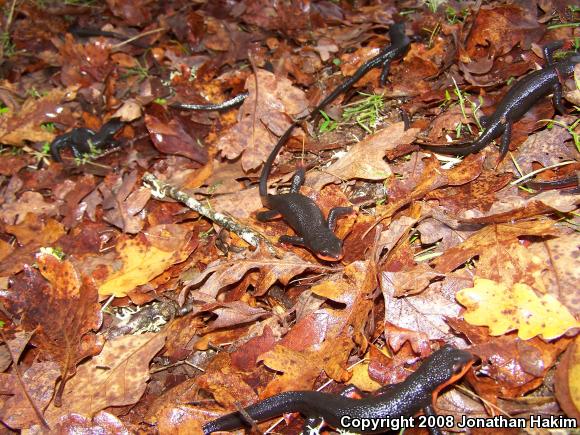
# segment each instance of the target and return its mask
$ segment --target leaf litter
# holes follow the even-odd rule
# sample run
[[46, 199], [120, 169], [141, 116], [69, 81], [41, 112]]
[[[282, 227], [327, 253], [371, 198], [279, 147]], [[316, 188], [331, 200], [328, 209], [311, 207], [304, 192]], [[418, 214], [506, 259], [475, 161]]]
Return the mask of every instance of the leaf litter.
[[[577, 89], [573, 78], [564, 81], [567, 115], [556, 115], [546, 98], [515, 124], [509, 157], [496, 166], [496, 146], [461, 159], [421, 151], [416, 142], [472, 141], [478, 134], [480, 116], [490, 114], [514, 81], [543, 65], [541, 50], [550, 40], [577, 40], [578, 10], [561, 2], [404, 2], [306, 2], [244, 0], [233, 6], [218, 2], [116, 2], [5, 2], [0, 57], [0, 265], [2, 400], [0, 419], [11, 430], [128, 433], [200, 433], [206, 421], [283, 391], [323, 389], [334, 393], [350, 383], [367, 392], [402, 381], [420, 360], [445, 343], [468, 348], [480, 359], [462, 380], [438, 399], [440, 414], [480, 416], [528, 416], [534, 414], [580, 416], [580, 390], [578, 189], [537, 191], [514, 181], [536, 170], [535, 182], [546, 182], [579, 176]], [[277, 138], [389, 42], [384, 30], [403, 17], [413, 41], [405, 57], [391, 65], [387, 84], [380, 86], [378, 68], [368, 73], [318, 115], [296, 127], [275, 164], [269, 183], [284, 186], [299, 164], [307, 169], [305, 193], [326, 213], [336, 206], [355, 206], [355, 213], [339, 221], [336, 233], [345, 242], [342, 262], [324, 263], [303, 248], [277, 243], [278, 237], [293, 234], [284, 221], [261, 223], [255, 219], [260, 206], [255, 181]], [[115, 146], [78, 158], [65, 146], [63, 164], [50, 161], [50, 142], [73, 129], [86, 127], [96, 133], [111, 117], [120, 117], [126, 124]], [[233, 216], [239, 225], [264, 236], [260, 246], [141, 184], [146, 172], [188, 194], [209, 210]], [[239, 107], [219, 112], [190, 112], [170, 107], [174, 103], [219, 103], [244, 92], [248, 95]], [[281, 433], [297, 433], [301, 419], [292, 417], [274, 429]], [[77, 29], [113, 32], [85, 36]], [[382, 104], [365, 105], [370, 97]]]

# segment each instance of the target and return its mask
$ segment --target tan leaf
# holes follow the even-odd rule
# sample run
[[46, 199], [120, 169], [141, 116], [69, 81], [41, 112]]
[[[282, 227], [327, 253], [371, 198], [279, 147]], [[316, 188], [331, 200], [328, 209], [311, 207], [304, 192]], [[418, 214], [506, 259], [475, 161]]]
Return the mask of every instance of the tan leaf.
[[163, 346], [165, 342], [165, 335], [160, 333], [146, 333], [148, 334], [122, 336], [107, 342], [100, 354], [78, 367], [77, 374], [68, 382], [63, 395], [63, 410], [50, 406], [46, 414], [52, 417], [62, 414], [64, 410], [72, 411], [90, 416], [108, 407], [132, 405], [138, 401], [145, 390], [149, 376], [149, 362]]
[[382, 180], [393, 174], [390, 167], [384, 159], [386, 150], [392, 149], [401, 144], [407, 144], [413, 141], [419, 129], [414, 129], [404, 130], [404, 122], [399, 122], [368, 136], [361, 141], [352, 146], [348, 153], [324, 171], [328, 173], [340, 178], [349, 180], [355, 178], [373, 180]]

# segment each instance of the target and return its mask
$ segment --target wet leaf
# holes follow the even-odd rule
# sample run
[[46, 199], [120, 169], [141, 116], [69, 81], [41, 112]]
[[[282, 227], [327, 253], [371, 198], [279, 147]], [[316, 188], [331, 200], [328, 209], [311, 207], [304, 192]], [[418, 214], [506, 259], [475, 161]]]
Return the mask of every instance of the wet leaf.
[[[165, 334], [153, 333], [148, 334], [123, 336], [108, 341], [99, 355], [80, 365], [75, 376], [68, 382], [63, 394], [63, 411], [92, 415], [106, 408], [131, 405], [137, 402], [145, 390], [149, 379], [149, 362], [163, 346], [165, 341]], [[47, 415], [53, 418], [63, 412], [52, 406], [47, 409]]]
[[466, 288], [457, 293], [457, 300], [466, 307], [468, 311], [464, 314], [465, 320], [471, 324], [490, 327], [490, 335], [501, 335], [514, 330], [518, 330], [518, 336], [525, 340], [539, 335], [545, 339], [553, 339], [559, 337], [570, 329], [580, 327], [580, 323], [572, 316], [568, 310], [551, 295], [538, 296], [531, 287], [522, 283], [516, 283], [510, 288], [503, 284], [485, 279], [476, 279], [473, 288]]

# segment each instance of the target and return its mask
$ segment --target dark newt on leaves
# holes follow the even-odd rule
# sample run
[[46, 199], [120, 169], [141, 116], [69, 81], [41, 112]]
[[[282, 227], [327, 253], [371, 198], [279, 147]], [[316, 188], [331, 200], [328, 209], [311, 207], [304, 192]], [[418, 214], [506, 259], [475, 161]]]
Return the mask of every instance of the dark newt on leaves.
[[545, 46], [543, 51], [546, 62], [546, 66], [527, 75], [512, 86], [498, 104], [494, 113], [488, 117], [481, 117], [480, 121], [485, 130], [475, 141], [468, 145], [454, 146], [442, 146], [423, 144], [419, 144], [421, 148], [440, 153], [460, 155], [465, 155], [479, 151], [503, 134], [500, 146], [500, 152], [498, 163], [502, 161], [509, 149], [513, 122], [517, 121], [540, 99], [553, 92], [553, 103], [555, 108], [562, 113], [566, 113], [562, 101], [562, 78], [569, 76], [573, 73], [575, 64], [580, 63], [580, 53], [554, 63], [552, 55], [555, 50], [563, 47], [563, 41], [556, 41]]
[[[426, 415], [436, 415], [433, 406], [441, 390], [461, 378], [473, 363], [474, 357], [470, 352], [446, 345], [427, 358], [416, 371], [409, 375], [403, 382], [381, 388], [376, 395], [356, 399], [345, 397], [345, 393], [338, 395], [313, 391], [295, 391], [285, 392], [268, 398], [244, 409], [244, 414], [256, 421], [268, 420], [285, 413], [299, 412], [306, 418], [304, 429], [318, 427], [322, 422], [336, 429], [350, 429], [346, 425], [350, 419], [373, 419], [411, 417], [423, 410]], [[203, 427], [205, 435], [218, 431], [231, 430], [248, 426], [254, 422], [249, 422], [238, 412], [232, 412], [207, 423]], [[384, 426], [363, 431], [362, 433], [381, 433], [389, 428]], [[436, 434], [441, 432], [436, 428], [432, 428], [431, 433]], [[351, 428], [358, 432], [361, 428]]]
[[[303, 168], [298, 169], [292, 179], [290, 193], [272, 195], [267, 193], [267, 182], [274, 161], [297, 124], [295, 120], [279, 139], [266, 161], [261, 174], [259, 184], [259, 192], [263, 205], [271, 210], [258, 213], [258, 220], [265, 221], [282, 217], [295, 232], [297, 236], [281, 236], [279, 241], [306, 247], [319, 258], [328, 261], [339, 261], [342, 257], [342, 241], [333, 232], [337, 218], [352, 211], [351, 207], [336, 207], [331, 209], [326, 220], [318, 205], [311, 199], [299, 193], [300, 187], [304, 184], [305, 172]], [[390, 66], [392, 61], [401, 57], [407, 52], [411, 40], [406, 36], [404, 23], [395, 23], [390, 27], [389, 32], [391, 44], [385, 48], [377, 55], [359, 67], [355, 73], [335, 89], [312, 110], [307, 119], [312, 118], [325, 106], [333, 101], [341, 94], [347, 91], [368, 72], [375, 68], [382, 67], [380, 78], [381, 86], [386, 82]], [[244, 93], [222, 103], [205, 105], [197, 104], [174, 103], [170, 106], [178, 109], [202, 111], [207, 110], [226, 110], [242, 103], [248, 94]]]
[[62, 162], [62, 158], [60, 154], [63, 148], [70, 148], [75, 158], [81, 158], [83, 155], [88, 154], [95, 150], [102, 150], [118, 146], [118, 142], [113, 137], [123, 127], [124, 123], [119, 118], [113, 118], [106, 123], [96, 132], [88, 128], [76, 128], [67, 133], [60, 135], [54, 139], [50, 146], [51, 155], [54, 161], [58, 162]]
[[[130, 36], [126, 36], [116, 32], [106, 31], [102, 30], [98, 28], [73, 25], [68, 28], [68, 32], [77, 38], [99, 37], [103, 37], [116, 39], [121, 40], [127, 40], [131, 38]], [[147, 49], [151, 47], [145, 42], [136, 39], [127, 42], [138, 47]]]
[[[299, 168], [292, 179], [290, 192], [272, 195], [267, 192], [267, 182], [273, 163], [282, 147], [290, 136], [298, 122], [294, 121], [279, 139], [265, 163], [259, 181], [259, 192], [263, 205], [271, 210], [258, 213], [257, 217], [261, 222], [282, 217], [295, 232], [296, 236], [281, 236], [279, 240], [283, 242], [306, 247], [319, 258], [328, 261], [339, 261], [343, 255], [342, 248], [343, 242], [333, 233], [337, 218], [352, 211], [352, 207], [336, 207], [331, 209], [327, 220], [318, 206], [313, 200], [299, 192], [305, 178], [304, 168]], [[395, 24], [390, 28], [391, 45], [384, 49], [379, 54], [362, 65], [358, 70], [318, 104], [310, 114], [309, 119], [323, 107], [351, 88], [353, 84], [371, 69], [382, 66], [381, 81], [385, 81], [392, 61], [397, 58], [402, 57], [408, 48], [410, 41], [405, 34], [403, 24]]]
[[[319, 103], [312, 111], [310, 116], [317, 114], [318, 111], [333, 101], [340, 95], [348, 90], [369, 71], [375, 68], [382, 66], [382, 71], [380, 77], [380, 85], [382, 86], [387, 82], [387, 78], [390, 68], [391, 62], [402, 57], [408, 49], [411, 40], [405, 34], [405, 26], [401, 23], [395, 23], [389, 28], [389, 33], [391, 44], [380, 52], [379, 54], [363, 64], [352, 76], [348, 78]], [[218, 111], [227, 110], [241, 104], [248, 96], [249, 92], [244, 92], [230, 99], [218, 104], [201, 104], [175, 103], [170, 104], [170, 107], [184, 110], [203, 111]]]

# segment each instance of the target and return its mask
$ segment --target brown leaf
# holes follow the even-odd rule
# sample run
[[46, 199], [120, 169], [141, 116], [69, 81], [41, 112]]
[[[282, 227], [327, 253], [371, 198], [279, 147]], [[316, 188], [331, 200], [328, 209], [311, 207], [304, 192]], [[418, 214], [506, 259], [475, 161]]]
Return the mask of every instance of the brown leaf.
[[156, 148], [162, 153], [180, 155], [202, 164], [208, 163], [208, 155], [206, 150], [201, 148], [196, 137], [192, 137], [186, 130], [178, 118], [173, 118], [167, 122], [163, 122], [161, 119], [149, 114], [145, 114], [145, 122], [151, 139]]
[[506, 336], [492, 338], [485, 342], [476, 344], [469, 349], [482, 359], [482, 366], [487, 376], [476, 381], [471, 382], [474, 378], [473, 374], [468, 374], [468, 378], [477, 392], [487, 399], [495, 403], [498, 396], [507, 397], [518, 397], [536, 388], [542, 383], [543, 378], [547, 372], [555, 363], [559, 355], [566, 348], [568, 340], [560, 340], [555, 343], [548, 343], [537, 338], [525, 341], [515, 338], [513, 334]]
[[20, 272], [25, 264], [30, 264], [34, 262], [34, 256], [42, 246], [51, 246], [65, 234], [65, 229], [60, 223], [53, 219], [49, 219], [45, 222], [42, 221], [39, 215], [28, 213], [21, 224], [17, 225], [6, 225], [7, 232], [16, 236], [20, 245], [13, 251], [11, 255], [0, 262], [0, 276], [6, 276]]
[[491, 225], [482, 229], [473, 235], [461, 244], [448, 250], [442, 255], [431, 262], [435, 266], [435, 270], [441, 273], [448, 273], [455, 269], [470, 259], [491, 249], [495, 252], [502, 250], [505, 244], [514, 243], [518, 243], [517, 237], [525, 235], [532, 235], [543, 236], [554, 234], [553, 223], [549, 221], [531, 221], [506, 224]]
[[56, 362], [34, 362], [27, 370], [22, 373], [22, 380], [26, 389], [26, 394], [23, 390], [14, 373], [9, 375], [5, 374], [0, 375], [0, 388], [4, 394], [11, 394], [12, 396], [4, 402], [2, 409], [0, 411], [0, 418], [4, 424], [13, 429], [24, 429], [36, 424], [40, 424], [39, 418], [31, 403], [31, 400], [38, 410], [43, 410], [48, 404], [52, 400], [55, 389], [55, 384], [57, 379], [61, 373], [59, 366]]
[[55, 134], [46, 130], [41, 127], [44, 122], [54, 122], [56, 116], [63, 108], [58, 106], [64, 98], [71, 100], [75, 98], [78, 87], [76, 85], [65, 89], [55, 89], [39, 99], [30, 96], [17, 113], [10, 117], [4, 116], [0, 116], [0, 142], [6, 144], [17, 146], [23, 146], [23, 141], [40, 142], [50, 142], [54, 139]]
[[[522, 172], [526, 174], [534, 170], [533, 163], [538, 162], [544, 167], [550, 166], [568, 160], [575, 160], [577, 157], [577, 151], [572, 142], [570, 134], [566, 129], [554, 123], [553, 128], [542, 130], [529, 136], [525, 142], [519, 146], [515, 156], [515, 160]], [[555, 120], [570, 125], [578, 118], [568, 116], [560, 117], [558, 115]], [[500, 170], [512, 171], [513, 163], [505, 159], [499, 167]]]
[[446, 171], [442, 170], [437, 160], [433, 157], [426, 160], [424, 170], [421, 174], [419, 179], [412, 181], [417, 183], [413, 188], [411, 192], [399, 198], [385, 206], [377, 207], [378, 211], [383, 218], [392, 216], [397, 210], [413, 201], [421, 199], [426, 195], [433, 190], [447, 185], [454, 186], [462, 185], [472, 181], [478, 177], [481, 171], [481, 166], [483, 162], [483, 156], [479, 155], [469, 155], [458, 166]]
[[580, 389], [578, 373], [580, 369], [580, 337], [577, 338], [568, 348], [561, 359], [556, 371], [555, 382], [555, 394], [560, 406], [569, 417], [580, 419]]
[[[368, 136], [350, 148], [347, 154], [334, 163], [329, 167], [324, 172], [344, 180], [349, 180], [354, 178], [372, 180], [382, 180], [393, 174], [389, 166], [384, 160], [386, 150], [394, 148], [399, 145], [411, 143], [416, 136], [418, 129], [414, 129], [404, 130], [403, 122], [399, 122]], [[320, 187], [333, 179], [329, 179], [322, 183], [317, 183], [316, 187]]]
[[483, 213], [479, 210], [465, 209], [457, 216], [462, 222], [487, 224], [490, 223], [501, 223], [519, 220], [552, 212], [554, 210], [566, 213], [573, 211], [580, 202], [579, 196], [572, 193], [561, 192], [554, 190], [542, 192], [530, 198], [524, 198], [517, 192], [515, 188], [504, 189], [490, 208]]
[[448, 277], [444, 280], [433, 284], [426, 290], [414, 296], [396, 297], [396, 287], [394, 286], [392, 274], [383, 272], [381, 276], [381, 287], [385, 300], [385, 320], [401, 328], [423, 333], [432, 340], [437, 339], [455, 340], [448, 326], [445, 321], [445, 317], [456, 317], [461, 312], [461, 307], [455, 300], [455, 292], [471, 284], [471, 279], [460, 275]]
[[21, 319], [23, 327], [27, 330], [37, 329], [33, 343], [61, 364], [61, 390], [68, 378], [74, 374], [77, 363], [88, 356], [98, 353], [101, 347], [100, 340], [94, 333], [100, 326], [102, 321], [102, 314], [94, 285], [86, 278], [81, 282], [79, 275], [70, 262], [58, 260], [50, 254], [41, 254], [36, 258], [40, 271], [48, 282], [41, 278], [38, 272], [28, 266], [24, 267], [24, 275], [15, 279], [12, 290], [0, 292], [10, 313]]
[[54, 216], [58, 214], [58, 210], [60, 205], [58, 202], [46, 202], [40, 192], [25, 191], [17, 201], [3, 204], [0, 210], [0, 219], [7, 224], [19, 224], [23, 222], [25, 217], [29, 213], [40, 215]]
[[544, 32], [540, 25], [537, 21], [535, 11], [527, 11], [521, 6], [514, 4], [512, 5], [502, 5], [482, 6], [479, 10], [474, 23], [470, 31], [470, 36], [467, 43], [466, 50], [469, 56], [477, 57], [478, 46], [489, 46], [492, 57], [497, 57], [507, 53], [518, 43], [524, 48], [528, 48], [534, 42], [538, 42]]
[[165, 341], [165, 335], [160, 333], [146, 333], [148, 334], [121, 336], [108, 341], [99, 355], [80, 365], [77, 370], [77, 374], [68, 382], [63, 394], [63, 410], [50, 406], [47, 410], [47, 416], [53, 419], [64, 412], [71, 412], [92, 415], [108, 407], [132, 405], [140, 399], [147, 385], [149, 378], [149, 364], [151, 360], [163, 346]]
[[258, 168], [269, 154], [276, 142], [276, 135], [281, 136], [290, 125], [291, 121], [290, 117], [294, 117], [302, 113], [307, 109], [308, 105], [304, 92], [293, 86], [289, 79], [277, 77], [268, 71], [258, 70], [258, 78], [259, 92], [255, 118], [257, 123], [253, 123], [256, 97], [255, 90], [254, 77], [249, 77], [246, 84], [249, 94], [240, 109], [237, 123], [218, 139], [217, 147], [227, 159], [235, 159], [243, 153], [241, 161], [243, 169], [247, 171]]
[[120, 419], [114, 415], [103, 411], [95, 415], [92, 419], [86, 416], [75, 413], [69, 413], [60, 417], [57, 422], [52, 426], [55, 433], [63, 434], [67, 433], [106, 434], [129, 434], [130, 432]]
[[373, 263], [360, 261], [348, 265], [343, 274], [312, 288], [313, 293], [326, 298], [345, 306], [339, 309], [325, 308], [318, 311], [317, 315], [321, 321], [317, 324], [311, 323], [321, 329], [312, 333], [313, 337], [324, 337], [324, 342], [316, 344], [302, 351], [298, 351], [279, 345], [259, 357], [269, 368], [284, 373], [268, 384], [263, 395], [268, 396], [284, 391], [295, 389], [310, 389], [322, 370], [331, 378], [339, 382], [343, 382], [349, 379], [351, 375], [346, 369], [346, 363], [351, 352], [357, 345], [364, 351], [369, 344], [364, 333], [372, 306], [370, 297], [376, 286], [375, 276], [377, 271]]
[[221, 289], [240, 280], [251, 270], [260, 269], [259, 275], [256, 282], [254, 295], [259, 296], [265, 294], [272, 285], [278, 280], [285, 285], [294, 277], [308, 269], [321, 270], [329, 270], [329, 268], [316, 263], [307, 262], [290, 252], [286, 252], [283, 258], [279, 259], [264, 255], [259, 249], [250, 254], [245, 253], [234, 256], [230, 261], [217, 260], [209, 264], [206, 269], [191, 281], [185, 283], [189, 286], [193, 286], [205, 280], [207, 276], [212, 274], [201, 287], [200, 291], [215, 298]]
[[61, 57], [60, 62], [62, 66], [60, 77], [62, 82], [65, 86], [75, 86], [83, 88], [88, 87], [97, 82], [102, 83], [110, 73], [114, 65], [109, 58], [110, 48], [107, 44], [91, 43], [77, 43], [72, 34], [66, 33], [64, 41], [53, 40], [58, 49]]
[[539, 257], [541, 264], [546, 268], [547, 272], [542, 277], [548, 292], [554, 296], [568, 308], [573, 315], [577, 316], [580, 312], [580, 289], [578, 285], [580, 281], [580, 269], [578, 266], [578, 254], [580, 247], [580, 234], [574, 232], [559, 235], [559, 237], [532, 244], [529, 249], [532, 255]]

